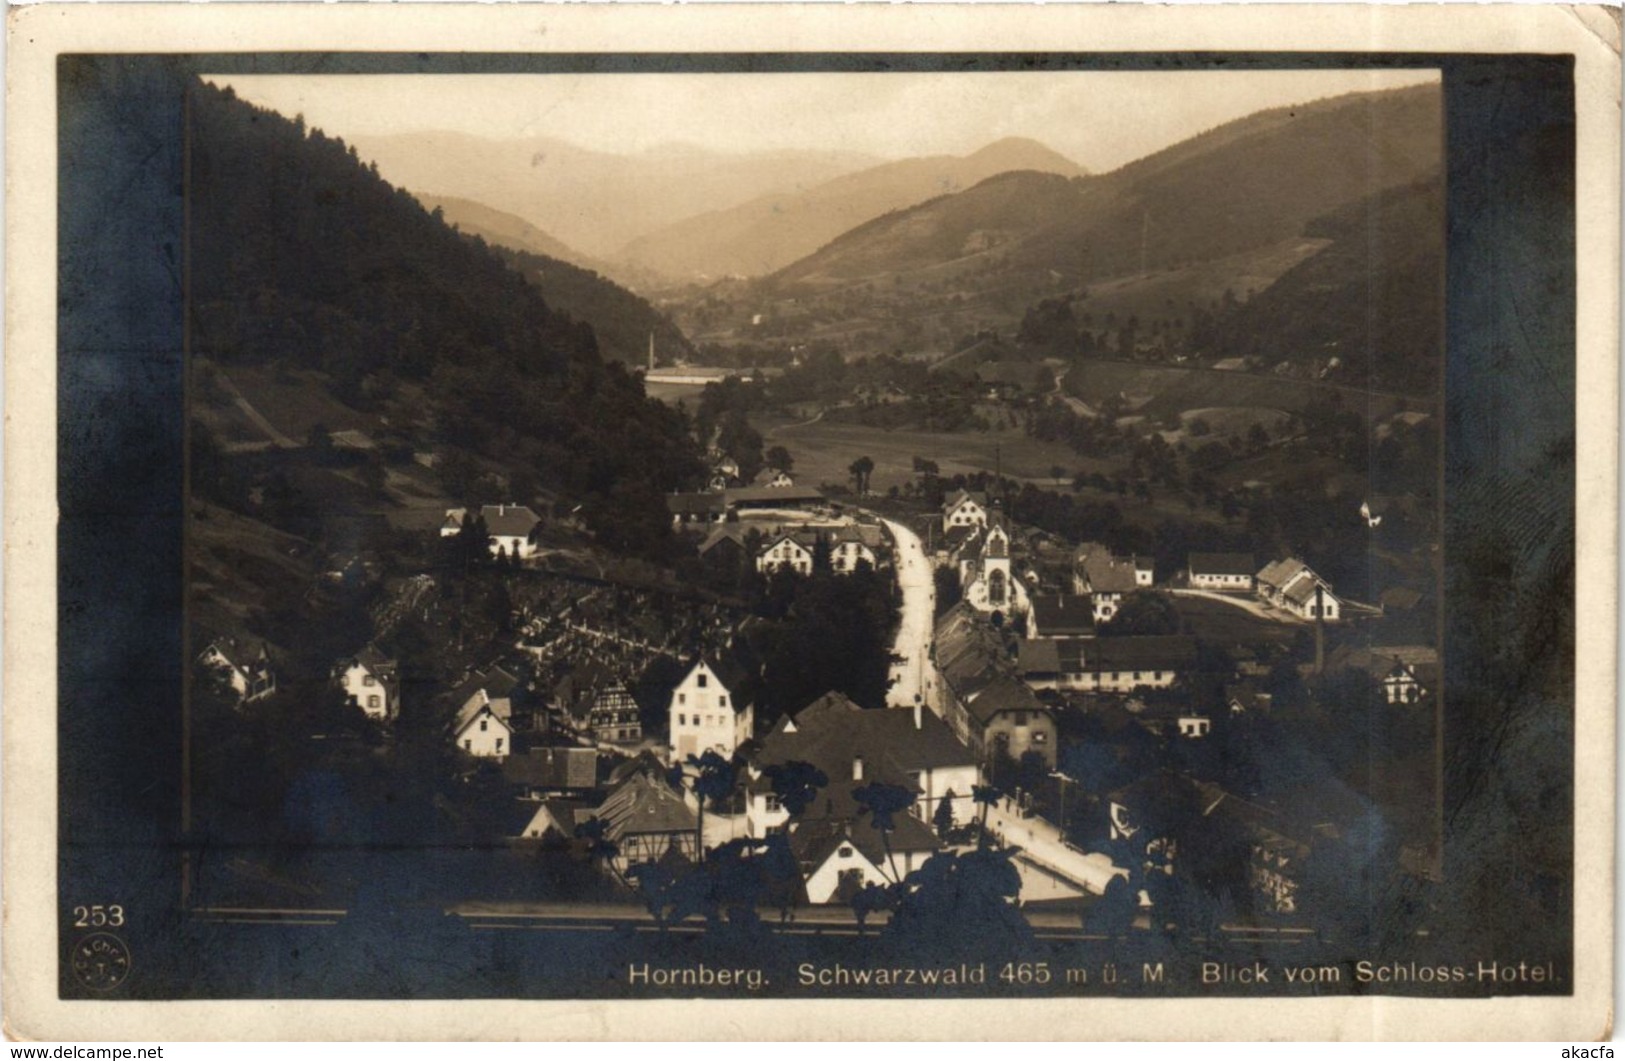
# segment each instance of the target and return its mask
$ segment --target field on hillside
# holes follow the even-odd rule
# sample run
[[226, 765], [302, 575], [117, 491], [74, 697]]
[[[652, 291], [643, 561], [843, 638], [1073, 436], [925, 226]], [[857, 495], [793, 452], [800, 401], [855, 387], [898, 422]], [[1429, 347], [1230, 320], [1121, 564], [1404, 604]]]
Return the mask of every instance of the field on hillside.
[[[943, 477], [1000, 469], [1005, 476], [1062, 492], [1071, 492], [1071, 477], [1081, 471], [1114, 476], [1127, 473], [1127, 458], [1092, 458], [1078, 455], [1065, 445], [1034, 440], [1019, 429], [945, 433], [885, 429], [846, 423], [792, 421], [781, 417], [753, 416], [750, 422], [762, 433], [766, 446], [784, 445], [795, 460], [794, 476], [803, 484], [850, 483], [849, 464], [865, 454], [876, 463], [871, 478], [872, 490], [880, 493], [914, 479], [913, 456], [935, 461]], [[1116, 503], [1127, 522], [1150, 527], [1167, 518], [1223, 523], [1221, 515], [1203, 507], [1193, 510], [1183, 501], [1159, 490], [1151, 502], [1086, 488], [1078, 496], [1081, 501]], [[1051, 474], [1056, 465], [1064, 470], [1064, 478], [1057, 481]]]
[[288, 372], [281, 377], [269, 367], [235, 365], [223, 371], [255, 409], [286, 435], [303, 444], [315, 424], [322, 424], [333, 432], [351, 429], [374, 432], [379, 428], [378, 418], [354, 410], [332, 398], [326, 384], [301, 371]]
[[1030, 439], [1021, 429], [992, 430], [985, 432], [930, 432], [899, 430], [891, 431], [859, 424], [827, 422], [801, 422], [759, 415], [751, 419], [767, 446], [783, 445], [793, 454], [797, 481], [812, 484], [850, 482], [849, 464], [864, 455], [876, 463], [871, 478], [872, 489], [881, 492], [914, 479], [913, 458], [917, 456], [936, 461], [943, 476], [994, 470], [997, 464], [1008, 477], [1050, 480], [1052, 465], [1071, 470], [1079, 466], [1079, 459], [1067, 446]]
[[266, 609], [273, 603], [265, 586], [305, 587], [315, 575], [309, 557], [313, 549], [306, 540], [281, 532], [262, 522], [215, 505], [196, 503], [188, 532], [188, 559], [190, 584], [189, 619], [210, 631], [241, 630], [250, 611]]
[[1432, 400], [1376, 393], [1352, 387], [1248, 373], [1100, 360], [1080, 360], [1065, 374], [1066, 391], [1094, 405], [1116, 395], [1125, 395], [1138, 413], [1155, 418], [1192, 409], [1218, 407], [1262, 407], [1297, 413], [1316, 399], [1340, 394], [1345, 408], [1376, 420], [1403, 410], [1432, 411]]
[[1251, 292], [1262, 291], [1287, 271], [1328, 245], [1331, 240], [1295, 237], [1271, 245], [1229, 257], [1172, 268], [1158, 269], [1153, 261], [1151, 271], [1092, 283], [1087, 288], [1087, 298], [1074, 306], [1074, 314], [1091, 314], [1096, 329], [1104, 328], [1105, 315], [1112, 312], [1120, 321], [1137, 316], [1145, 324], [1164, 317], [1188, 322], [1190, 302], [1204, 309], [1220, 300], [1227, 289], [1242, 300]]

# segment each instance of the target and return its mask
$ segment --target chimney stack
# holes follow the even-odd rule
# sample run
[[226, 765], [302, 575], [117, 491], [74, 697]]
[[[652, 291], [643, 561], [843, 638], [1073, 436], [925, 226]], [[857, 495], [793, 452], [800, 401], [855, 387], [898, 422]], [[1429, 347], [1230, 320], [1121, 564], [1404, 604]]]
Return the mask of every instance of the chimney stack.
[[921, 697], [916, 695], [913, 706], [913, 717], [914, 727], [916, 731], [922, 729], [922, 710]]
[[1314, 673], [1318, 675], [1322, 674], [1324, 669], [1324, 607], [1323, 586], [1317, 583], [1315, 597], [1316, 603], [1315, 650]]
[[863, 756], [854, 756], [852, 770], [852, 780], [861, 782], [864, 778], [864, 763]]

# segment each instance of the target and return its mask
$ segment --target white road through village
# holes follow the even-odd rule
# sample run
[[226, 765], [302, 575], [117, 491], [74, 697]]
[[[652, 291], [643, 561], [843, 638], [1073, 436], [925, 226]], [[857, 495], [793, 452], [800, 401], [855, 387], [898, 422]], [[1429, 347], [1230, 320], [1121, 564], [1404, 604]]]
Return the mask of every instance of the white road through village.
[[896, 544], [895, 565], [903, 596], [900, 624], [893, 650], [902, 660], [891, 668], [893, 680], [888, 699], [891, 706], [912, 707], [917, 696], [928, 699], [929, 666], [928, 649], [932, 638], [935, 602], [933, 570], [917, 534], [901, 523], [886, 518], [885, 522]]

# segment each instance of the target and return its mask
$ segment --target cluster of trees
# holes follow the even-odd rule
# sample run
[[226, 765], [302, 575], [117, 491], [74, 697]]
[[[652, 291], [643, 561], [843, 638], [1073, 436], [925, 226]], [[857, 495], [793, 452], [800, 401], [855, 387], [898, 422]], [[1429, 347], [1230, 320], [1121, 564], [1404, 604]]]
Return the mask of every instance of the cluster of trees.
[[[984, 813], [1003, 795], [997, 788], [978, 786], [971, 795], [982, 809], [974, 851], [940, 851], [907, 875], [900, 871], [889, 842], [901, 816], [910, 813], [918, 794], [900, 786], [874, 781], [852, 791], [860, 812], [852, 828], [877, 832], [885, 855], [879, 868], [888, 880], [883, 884], [847, 885], [837, 898], [853, 907], [861, 933], [873, 914], [890, 914], [880, 939], [904, 947], [919, 960], [946, 953], [973, 953], [985, 958], [1015, 954], [1034, 942], [1031, 930], [1015, 905], [1021, 882], [1012, 860], [1014, 849], [991, 846]], [[708, 850], [690, 866], [658, 861], [633, 865], [626, 871], [657, 924], [663, 928], [691, 919], [702, 919], [713, 933], [749, 936], [760, 926], [759, 907], [778, 907], [782, 921], [792, 918], [803, 880], [785, 830], [762, 839], [738, 838]], [[696, 833], [702, 850], [705, 811], [724, 806], [736, 795], [743, 765], [711, 751], [670, 768], [666, 780], [675, 788], [692, 790], [700, 810]], [[791, 761], [764, 770], [772, 790], [794, 820], [802, 817], [829, 783], [828, 777], [811, 763]], [[592, 858], [607, 859], [618, 853], [599, 822], [587, 822], [576, 833]], [[939, 832], [953, 827], [938, 814]]]
[[841, 692], [863, 707], [883, 709], [890, 682], [891, 644], [900, 616], [899, 590], [889, 572], [876, 571], [861, 562], [854, 573], [838, 575], [829, 572], [826, 545], [811, 577], [780, 568], [760, 582], [754, 611], [763, 621], [753, 626], [749, 641], [762, 662], [762, 691], [757, 710], [758, 726], [768, 727], [782, 714], [794, 712], [830, 690]]

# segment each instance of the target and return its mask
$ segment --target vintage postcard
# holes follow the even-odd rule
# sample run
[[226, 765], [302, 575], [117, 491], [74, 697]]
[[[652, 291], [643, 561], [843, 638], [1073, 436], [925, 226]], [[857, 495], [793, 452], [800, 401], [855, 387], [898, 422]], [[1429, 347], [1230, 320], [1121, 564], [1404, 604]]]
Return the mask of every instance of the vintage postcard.
[[1619, 33], [1618, 9], [917, 7], [35, 7], [9, 16], [4, 984], [10, 1035], [27, 1038], [1568, 1038], [1606, 1037], [1612, 1021]]

